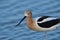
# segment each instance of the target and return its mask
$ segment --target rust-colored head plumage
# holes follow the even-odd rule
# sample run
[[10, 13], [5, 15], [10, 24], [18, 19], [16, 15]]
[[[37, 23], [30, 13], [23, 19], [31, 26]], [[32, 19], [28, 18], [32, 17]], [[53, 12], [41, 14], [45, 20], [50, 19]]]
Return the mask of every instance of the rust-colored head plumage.
[[26, 10], [25, 12], [25, 16], [32, 16], [32, 12], [30, 10]]

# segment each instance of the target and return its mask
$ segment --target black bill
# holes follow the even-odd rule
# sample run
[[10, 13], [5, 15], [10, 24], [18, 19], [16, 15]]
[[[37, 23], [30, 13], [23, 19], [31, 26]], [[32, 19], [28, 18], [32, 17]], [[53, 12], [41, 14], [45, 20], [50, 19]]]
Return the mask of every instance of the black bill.
[[18, 26], [26, 17], [25, 15], [16, 26]]

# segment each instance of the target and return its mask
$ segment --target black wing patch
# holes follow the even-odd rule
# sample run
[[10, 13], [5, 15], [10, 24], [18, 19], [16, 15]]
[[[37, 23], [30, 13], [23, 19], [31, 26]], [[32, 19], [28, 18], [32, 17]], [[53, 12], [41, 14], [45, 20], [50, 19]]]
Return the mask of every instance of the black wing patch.
[[43, 16], [37, 20], [37, 22], [41, 21], [51, 16]]
[[60, 23], [60, 19], [56, 19], [48, 21], [41, 23], [37, 23], [40, 27], [47, 28], [49, 28], [59, 23]]

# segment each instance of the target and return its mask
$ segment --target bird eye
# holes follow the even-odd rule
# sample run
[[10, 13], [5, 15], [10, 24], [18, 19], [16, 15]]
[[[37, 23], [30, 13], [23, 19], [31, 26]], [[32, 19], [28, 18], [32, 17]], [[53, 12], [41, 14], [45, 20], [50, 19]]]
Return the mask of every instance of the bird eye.
[[30, 13], [27, 14], [30, 15]]

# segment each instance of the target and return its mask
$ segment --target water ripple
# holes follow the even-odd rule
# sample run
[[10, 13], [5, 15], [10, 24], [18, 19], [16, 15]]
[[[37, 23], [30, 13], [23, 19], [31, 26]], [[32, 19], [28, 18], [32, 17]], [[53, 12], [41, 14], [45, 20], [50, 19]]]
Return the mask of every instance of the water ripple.
[[[31, 10], [33, 14], [33, 18], [40, 16], [49, 15], [49, 16], [60, 17], [59, 13], [60, 15], [60, 0], [38, 0], [40, 1], [34, 0], [0, 0], [0, 40], [45, 40], [45, 33], [43, 32], [37, 32], [29, 29], [26, 25], [26, 20], [25, 20], [21, 23], [22, 24], [16, 27], [15, 26], [21, 19], [24, 15], [24, 13], [26, 9], [30, 9]], [[60, 36], [60, 32], [58, 30], [60, 30], [60, 29], [57, 29], [53, 31], [49, 31], [48, 33], [48, 37], [50, 37], [47, 39], [52, 40], [59, 40]], [[57, 14], [56, 15], [56, 13], [57, 13]]]

